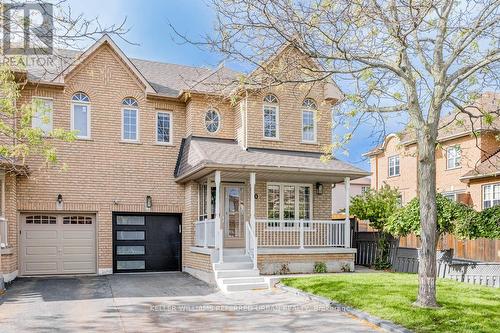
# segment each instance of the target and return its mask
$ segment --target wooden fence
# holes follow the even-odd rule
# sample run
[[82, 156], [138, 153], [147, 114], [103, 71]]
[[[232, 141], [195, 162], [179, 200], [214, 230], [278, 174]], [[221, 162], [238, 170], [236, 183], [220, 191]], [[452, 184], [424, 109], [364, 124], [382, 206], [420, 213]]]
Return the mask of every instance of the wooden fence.
[[[460, 240], [451, 235], [442, 235], [438, 243], [438, 250], [453, 249], [454, 254], [454, 258], [472, 260], [486, 262], [500, 262], [500, 239], [487, 239], [465, 240]], [[400, 238], [399, 246], [407, 248], [416, 248], [420, 247], [420, 240], [414, 235], [410, 235], [406, 237]]]

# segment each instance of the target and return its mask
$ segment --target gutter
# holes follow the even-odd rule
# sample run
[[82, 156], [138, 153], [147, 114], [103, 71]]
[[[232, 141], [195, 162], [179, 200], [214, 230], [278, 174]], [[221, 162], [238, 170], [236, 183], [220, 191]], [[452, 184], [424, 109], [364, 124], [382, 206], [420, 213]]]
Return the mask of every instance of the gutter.
[[362, 172], [354, 171], [341, 171], [323, 170], [307, 168], [297, 167], [282, 167], [278, 166], [274, 167], [270, 166], [246, 165], [237, 165], [221, 164], [207, 163], [203, 163], [198, 166], [189, 172], [182, 176], [178, 178], [174, 181], [179, 182], [206, 168], [217, 168], [221, 169], [242, 170], [246, 170], [275, 171], [296, 172], [300, 172], [316, 174], [320, 174], [331, 175], [335, 172], [335, 174], [340, 175], [349, 175], [360, 176], [359, 178], [370, 175], [372, 173], [361, 171]]
[[495, 172], [487, 174], [480, 174], [476, 175], [464, 176], [460, 177], [459, 179], [463, 181], [466, 181], [474, 179], [486, 178], [491, 177], [495, 177], [500, 176], [500, 170], [499, 172]]

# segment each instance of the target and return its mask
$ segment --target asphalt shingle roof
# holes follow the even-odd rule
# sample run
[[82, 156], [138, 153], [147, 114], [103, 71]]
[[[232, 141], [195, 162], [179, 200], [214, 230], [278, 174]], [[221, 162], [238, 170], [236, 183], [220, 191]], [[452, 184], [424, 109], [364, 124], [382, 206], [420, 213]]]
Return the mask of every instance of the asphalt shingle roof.
[[236, 141], [225, 139], [218, 139], [190, 136], [184, 140], [180, 151], [177, 166], [175, 173], [176, 178], [181, 177], [200, 167], [205, 165], [266, 167], [279, 169], [280, 168], [300, 168], [312, 171], [330, 171], [333, 173], [341, 173], [366, 176], [367, 172], [344, 162], [334, 159], [323, 161], [320, 158], [322, 154], [317, 153], [290, 151], [256, 148], [249, 148], [246, 150], [239, 146]]

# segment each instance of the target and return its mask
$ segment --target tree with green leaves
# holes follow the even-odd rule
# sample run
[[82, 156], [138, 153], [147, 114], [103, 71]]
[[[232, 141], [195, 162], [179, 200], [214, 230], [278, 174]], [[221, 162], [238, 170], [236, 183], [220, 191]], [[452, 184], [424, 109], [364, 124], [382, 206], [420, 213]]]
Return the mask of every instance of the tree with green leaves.
[[[474, 123], [493, 124], [500, 114], [498, 104], [494, 110], [478, 109], [474, 102], [482, 93], [489, 90], [498, 91], [500, 54], [498, 37], [500, 33], [499, 16], [500, 2], [496, 0], [437, 0], [417, 1], [395, 0], [326, 0], [304, 1], [274, 0], [209, 0], [215, 14], [215, 33], [209, 34], [202, 40], [195, 40], [176, 32], [182, 40], [221, 53], [227, 61], [236, 61], [267, 75], [255, 76], [253, 71], [235, 83], [245, 87], [263, 87], [310, 83], [334, 79], [342, 88], [345, 95], [343, 106], [336, 109], [337, 115], [345, 115], [346, 121], [334, 121], [346, 125], [346, 133], [340, 134], [332, 148], [341, 147], [353, 137], [353, 131], [367, 122], [373, 121], [371, 128], [377, 129], [380, 138], [385, 137], [386, 120], [392, 115], [403, 121], [414, 137], [417, 145], [418, 190], [422, 247], [420, 252], [419, 287], [416, 305], [424, 307], [436, 307], [436, 253], [437, 243], [436, 164], [435, 160], [437, 139], [441, 116], [448, 110], [455, 109], [464, 114]], [[287, 74], [288, 66], [267, 67], [268, 60], [284, 46], [288, 44], [313, 61], [299, 63], [301, 74], [293, 77]]]
[[[436, 232], [439, 236], [445, 233], [451, 234], [460, 239], [493, 238], [491, 239], [500, 238], [500, 206], [491, 207], [480, 212], [475, 211], [472, 207], [451, 200], [438, 193], [436, 194], [437, 214], [437, 225]], [[414, 234], [420, 237], [422, 232], [420, 221], [420, 207], [418, 198], [415, 198], [406, 205], [395, 212], [384, 226], [385, 231], [397, 237], [403, 237], [410, 234]]]
[[390, 262], [389, 241], [386, 233], [384, 229], [390, 218], [398, 209], [400, 202], [400, 194], [398, 190], [387, 185], [385, 185], [378, 190], [374, 190], [370, 189], [363, 194], [352, 198], [350, 205], [350, 212], [360, 219], [368, 220], [370, 225], [378, 231], [377, 244], [377, 253], [374, 267], [377, 269], [387, 269], [391, 266]]

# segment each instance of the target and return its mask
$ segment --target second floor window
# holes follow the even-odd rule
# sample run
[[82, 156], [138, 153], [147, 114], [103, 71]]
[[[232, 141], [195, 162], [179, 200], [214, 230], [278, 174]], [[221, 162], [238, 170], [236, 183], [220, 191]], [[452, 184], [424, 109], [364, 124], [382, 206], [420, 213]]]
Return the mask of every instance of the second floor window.
[[389, 157], [388, 162], [388, 173], [389, 177], [393, 176], [397, 176], [400, 175], [400, 163], [399, 156], [397, 155], [395, 156]]
[[447, 158], [447, 169], [450, 169], [459, 168], [461, 164], [461, 151], [459, 146], [453, 146], [455, 147], [451, 147], [447, 148], [446, 152]]
[[483, 209], [489, 208], [495, 206], [500, 205], [500, 183], [495, 183], [497, 184], [493, 184], [483, 185]]
[[136, 100], [132, 98], [125, 98], [122, 103], [123, 104], [122, 115], [122, 140], [127, 141], [138, 141], [139, 136], [138, 135], [138, 123], [139, 119], [138, 112], [138, 104]]
[[220, 117], [219, 113], [215, 110], [211, 109], [210, 111], [209, 109], [205, 115], [205, 126], [208, 132], [213, 133], [217, 132], [219, 130], [220, 122]]
[[312, 143], [316, 142], [316, 119], [315, 121], [317, 107], [315, 102], [309, 98], [304, 100], [302, 107], [303, 107], [302, 114], [302, 141], [305, 142], [312, 142]]
[[71, 121], [71, 130], [77, 131], [77, 138], [90, 138], [90, 99], [85, 93], [81, 92], [77, 92], [72, 96]]
[[269, 94], [264, 98], [263, 113], [263, 132], [264, 138], [277, 139], [279, 136], [279, 108], [278, 99], [273, 94]]
[[171, 117], [172, 119], [171, 114], [170, 112], [158, 112], [157, 115], [157, 143], [168, 144], [172, 143], [171, 130], [172, 132]]
[[34, 97], [33, 100], [33, 107], [35, 111], [32, 120], [32, 127], [41, 129], [46, 135], [50, 133], [53, 129], [53, 99]]

